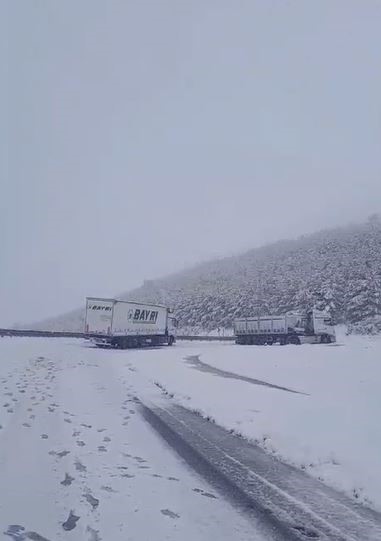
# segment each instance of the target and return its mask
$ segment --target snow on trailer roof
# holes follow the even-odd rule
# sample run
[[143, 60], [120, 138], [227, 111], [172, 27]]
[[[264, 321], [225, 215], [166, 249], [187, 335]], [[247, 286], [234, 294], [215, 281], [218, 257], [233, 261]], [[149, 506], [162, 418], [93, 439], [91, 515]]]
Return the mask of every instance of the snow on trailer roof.
[[167, 309], [171, 310], [171, 309], [164, 305], [149, 303], [151, 302], [143, 302], [124, 300], [111, 298], [91, 297], [86, 297], [86, 300], [100, 301], [104, 301], [116, 303], [116, 302], [120, 303], [124, 303], [140, 305], [144, 305]]

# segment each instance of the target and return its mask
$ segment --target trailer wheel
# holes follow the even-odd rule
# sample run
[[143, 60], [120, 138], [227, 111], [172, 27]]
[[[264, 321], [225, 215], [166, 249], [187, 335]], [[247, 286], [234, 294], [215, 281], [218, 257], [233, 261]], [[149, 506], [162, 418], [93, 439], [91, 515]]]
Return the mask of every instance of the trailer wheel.
[[290, 344], [296, 345], [300, 345], [300, 341], [299, 337], [295, 335], [292, 335], [287, 338], [287, 343]]
[[128, 338], [122, 338], [119, 345], [120, 349], [127, 349], [129, 345], [129, 341]]

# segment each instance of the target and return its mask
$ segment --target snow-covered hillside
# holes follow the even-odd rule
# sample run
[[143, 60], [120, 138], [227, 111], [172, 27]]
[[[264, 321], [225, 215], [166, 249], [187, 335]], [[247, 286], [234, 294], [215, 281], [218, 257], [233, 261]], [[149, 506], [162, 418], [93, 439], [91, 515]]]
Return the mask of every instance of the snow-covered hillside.
[[[118, 296], [123, 299], [138, 300], [167, 304], [175, 308], [182, 329], [186, 332], [210, 331], [219, 328], [230, 328], [235, 317], [260, 313], [283, 313], [287, 310], [314, 307], [330, 310], [337, 322], [356, 323], [365, 319], [369, 321], [381, 314], [381, 220], [375, 215], [363, 224], [328, 230], [294, 240], [282, 241], [250, 251], [241, 255], [215, 260], [158, 280], [145, 281], [142, 287]], [[83, 309], [39, 323], [35, 328], [62, 330], [77, 330], [83, 328]], [[88, 291], [94, 296], [98, 292]]]

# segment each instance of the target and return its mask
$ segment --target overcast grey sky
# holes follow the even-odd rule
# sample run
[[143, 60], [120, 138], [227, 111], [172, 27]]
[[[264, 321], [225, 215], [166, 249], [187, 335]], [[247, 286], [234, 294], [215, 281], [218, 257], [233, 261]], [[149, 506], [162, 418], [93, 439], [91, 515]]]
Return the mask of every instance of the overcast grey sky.
[[[1, 151], [0, 232], [0, 325], [37, 320], [81, 305], [86, 295], [112, 295], [139, 285], [146, 278], [154, 278], [217, 255], [230, 254], [275, 240], [361, 219], [381, 209], [381, 4], [380, 0], [188, 0], [10, 0], [2, 4], [6, 16], [1, 17], [2, 52], [9, 71], [1, 71], [2, 105]], [[6, 28], [9, 36], [8, 50], [4, 40]]]

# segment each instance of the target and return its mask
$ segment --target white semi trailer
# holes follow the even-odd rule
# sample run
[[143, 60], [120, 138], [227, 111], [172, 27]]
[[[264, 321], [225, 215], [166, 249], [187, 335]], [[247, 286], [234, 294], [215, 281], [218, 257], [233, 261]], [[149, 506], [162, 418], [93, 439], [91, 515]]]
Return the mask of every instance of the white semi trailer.
[[324, 312], [316, 310], [312, 310], [304, 313], [290, 313], [285, 315], [275, 316], [266, 316], [242, 318], [235, 319], [234, 324], [236, 343], [241, 344], [270, 345], [277, 342], [281, 344], [322, 343], [332, 343], [336, 341], [335, 330], [333, 325], [331, 316]]
[[123, 349], [134, 347], [142, 347], [148, 345], [171, 345], [175, 342], [177, 322], [170, 309], [165, 306], [103, 298], [89, 297], [86, 300], [85, 334], [93, 340], [99, 347], [111, 347]]

